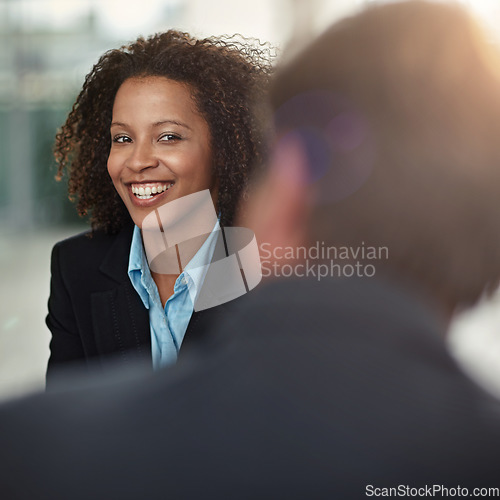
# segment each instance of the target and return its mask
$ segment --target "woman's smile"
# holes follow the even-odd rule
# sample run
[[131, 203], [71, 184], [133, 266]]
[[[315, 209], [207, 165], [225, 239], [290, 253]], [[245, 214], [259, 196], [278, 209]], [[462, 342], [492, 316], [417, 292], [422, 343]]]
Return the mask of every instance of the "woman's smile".
[[131, 183], [128, 185], [130, 198], [133, 204], [138, 207], [150, 207], [154, 205], [161, 205], [169, 201], [166, 196], [170, 194], [170, 191], [176, 182], [170, 181], [167, 182], [155, 182]]

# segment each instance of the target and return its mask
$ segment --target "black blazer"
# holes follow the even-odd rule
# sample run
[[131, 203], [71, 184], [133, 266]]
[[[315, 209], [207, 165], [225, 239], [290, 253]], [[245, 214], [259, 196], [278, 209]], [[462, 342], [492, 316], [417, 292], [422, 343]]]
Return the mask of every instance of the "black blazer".
[[[130, 282], [127, 272], [133, 225], [131, 224], [115, 235], [109, 235], [101, 231], [94, 232], [93, 236], [86, 232], [57, 243], [53, 248], [51, 262], [51, 285], [46, 322], [52, 334], [50, 345], [51, 352], [47, 372], [47, 385], [51, 380], [61, 366], [79, 360], [91, 361], [92, 365], [101, 365], [104, 360], [111, 359], [126, 363], [139, 358], [151, 358], [151, 343], [148, 311]], [[192, 343], [200, 340], [208, 325], [223, 312], [229, 308], [224, 305], [193, 313], [183, 341], [183, 350]]]

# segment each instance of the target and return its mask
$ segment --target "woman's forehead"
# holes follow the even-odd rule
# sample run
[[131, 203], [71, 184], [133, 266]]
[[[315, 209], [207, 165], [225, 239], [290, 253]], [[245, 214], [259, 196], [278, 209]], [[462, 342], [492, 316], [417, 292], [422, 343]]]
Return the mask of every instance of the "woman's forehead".
[[132, 120], [137, 121], [146, 120], [151, 123], [158, 123], [164, 121], [177, 121], [181, 123], [194, 122], [206, 122], [203, 116], [199, 113], [191, 87], [187, 84], [164, 77], [151, 76], [151, 77], [128, 78], [120, 87], [116, 95], [113, 107], [113, 122]]

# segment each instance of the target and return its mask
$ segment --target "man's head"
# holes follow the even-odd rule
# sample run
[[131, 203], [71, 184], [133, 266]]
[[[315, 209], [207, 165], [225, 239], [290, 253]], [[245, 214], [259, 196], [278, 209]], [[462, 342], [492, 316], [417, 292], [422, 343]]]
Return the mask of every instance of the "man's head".
[[375, 263], [378, 272], [421, 288], [449, 311], [476, 301], [484, 291], [496, 286], [500, 278], [500, 140], [500, 59], [474, 21], [457, 7], [414, 1], [374, 7], [333, 26], [277, 73], [271, 92], [277, 135], [267, 186], [268, 196], [258, 199], [267, 222], [252, 224], [260, 241], [270, 241], [275, 245], [294, 245], [321, 241], [330, 246], [364, 247], [387, 247], [389, 259]]

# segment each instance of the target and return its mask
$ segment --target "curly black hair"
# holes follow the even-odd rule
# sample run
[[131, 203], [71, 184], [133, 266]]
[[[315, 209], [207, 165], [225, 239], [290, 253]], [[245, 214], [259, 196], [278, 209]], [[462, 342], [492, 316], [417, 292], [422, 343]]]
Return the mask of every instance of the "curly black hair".
[[222, 225], [230, 225], [239, 200], [246, 188], [252, 171], [262, 163], [266, 144], [263, 123], [264, 108], [256, 104], [266, 102], [266, 93], [271, 71], [272, 52], [269, 46], [236, 37], [212, 37], [198, 40], [183, 32], [171, 30], [146, 38], [140, 37], [134, 43], [106, 52], [89, 73], [66, 121], [56, 136], [54, 153], [58, 168], [57, 180], [61, 179], [65, 170], [69, 171], [68, 190], [70, 199], [77, 202], [77, 210], [81, 216], [89, 215], [92, 229], [101, 229], [108, 233], [117, 233], [130, 219], [127, 209], [115, 189], [107, 171], [107, 161], [111, 144], [110, 127], [115, 96], [123, 82], [131, 77], [161, 76], [190, 85], [198, 110], [207, 122], [212, 135], [217, 132], [217, 141], [212, 141], [213, 166], [218, 182], [217, 210], [220, 214]]

